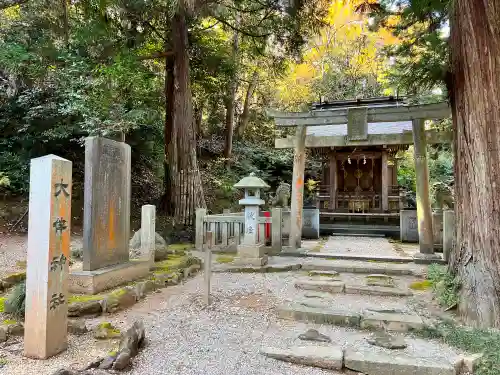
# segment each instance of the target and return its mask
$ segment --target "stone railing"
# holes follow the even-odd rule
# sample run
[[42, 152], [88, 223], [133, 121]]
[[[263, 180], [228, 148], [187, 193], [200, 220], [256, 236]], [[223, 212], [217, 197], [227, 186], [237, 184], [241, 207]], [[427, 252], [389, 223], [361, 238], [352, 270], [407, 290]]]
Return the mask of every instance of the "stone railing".
[[[236, 251], [236, 247], [241, 243], [244, 232], [244, 217], [243, 212], [232, 213], [227, 211], [221, 214], [215, 214], [207, 215], [205, 209], [197, 209], [196, 214], [196, 237], [195, 242], [197, 250], [203, 250], [203, 247], [206, 242], [206, 233], [209, 231], [213, 233], [212, 245], [215, 250], [221, 250]], [[264, 211], [259, 214], [263, 215], [258, 218], [258, 241], [265, 245], [269, 244], [278, 251], [281, 251], [282, 241], [282, 210], [278, 208], [273, 208], [271, 213]]]

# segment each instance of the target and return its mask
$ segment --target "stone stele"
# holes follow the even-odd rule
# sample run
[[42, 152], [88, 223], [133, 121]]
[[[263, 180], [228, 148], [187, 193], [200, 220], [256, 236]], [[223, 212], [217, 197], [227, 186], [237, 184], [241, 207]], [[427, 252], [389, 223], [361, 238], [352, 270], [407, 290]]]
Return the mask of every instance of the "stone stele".
[[28, 357], [40, 359], [45, 359], [64, 351], [67, 347], [68, 281], [70, 250], [70, 236], [72, 173], [72, 162], [52, 154], [31, 160], [30, 182], [26, 293], [24, 354]]

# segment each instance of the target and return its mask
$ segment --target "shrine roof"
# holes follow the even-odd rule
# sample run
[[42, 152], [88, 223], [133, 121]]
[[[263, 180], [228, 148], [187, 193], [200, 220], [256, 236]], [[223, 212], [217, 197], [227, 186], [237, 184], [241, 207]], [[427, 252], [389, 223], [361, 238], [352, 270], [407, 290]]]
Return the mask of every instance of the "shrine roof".
[[[412, 121], [401, 121], [399, 122], [386, 122], [368, 123], [368, 134], [400, 134], [405, 132], [412, 131]], [[329, 125], [311, 126], [307, 127], [307, 135], [316, 136], [347, 136], [347, 124], [343, 124], [339, 125]]]

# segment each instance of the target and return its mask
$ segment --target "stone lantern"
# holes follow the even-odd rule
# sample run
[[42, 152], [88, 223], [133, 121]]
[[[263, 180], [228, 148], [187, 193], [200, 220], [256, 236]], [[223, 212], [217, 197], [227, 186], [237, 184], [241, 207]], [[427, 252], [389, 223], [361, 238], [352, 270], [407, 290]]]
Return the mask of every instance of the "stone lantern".
[[267, 264], [267, 257], [263, 243], [259, 243], [258, 234], [259, 207], [265, 203], [260, 197], [261, 189], [266, 189], [270, 187], [261, 179], [252, 172], [249, 176], [245, 177], [233, 186], [245, 190], [244, 198], [239, 201], [240, 205], [244, 206], [244, 236], [242, 242], [238, 247], [238, 256], [234, 261], [238, 263], [255, 265], [260, 266]]

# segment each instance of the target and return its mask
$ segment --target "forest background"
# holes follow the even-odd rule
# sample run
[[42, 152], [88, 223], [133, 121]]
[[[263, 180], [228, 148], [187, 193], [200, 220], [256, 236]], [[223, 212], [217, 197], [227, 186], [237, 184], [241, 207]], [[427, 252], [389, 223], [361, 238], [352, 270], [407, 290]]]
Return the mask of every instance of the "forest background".
[[[59, 1], [59, 7], [45, 0], [0, 0], [0, 192], [4, 198], [0, 204], [0, 227], [11, 228], [27, 209], [30, 159], [52, 153], [73, 161], [73, 222], [76, 228], [81, 224], [83, 205], [84, 138], [90, 135], [102, 135], [127, 142], [132, 148], [132, 197], [134, 218], [142, 204], [156, 204], [159, 210], [160, 226], [168, 238], [176, 235], [171, 230], [172, 218], [184, 216], [168, 203], [184, 193], [176, 178], [181, 169], [194, 171], [189, 189], [197, 191], [193, 207], [206, 205], [210, 212], [220, 212], [225, 208], [236, 209], [240, 193], [232, 187], [242, 177], [254, 171], [274, 189], [282, 181], [291, 183], [294, 150], [274, 150], [275, 126], [266, 115], [266, 108], [294, 111], [307, 110], [312, 102], [391, 95], [410, 96], [415, 103], [445, 100], [446, 89], [442, 81], [423, 76], [424, 84], [417, 85], [406, 77], [417, 76], [423, 65], [428, 71], [436, 64], [422, 48], [417, 55], [404, 54], [407, 40], [397, 29], [404, 24], [404, 16], [386, 16], [383, 22], [373, 17], [374, 0], [293, 1], [284, 5], [282, 1], [266, 0], [164, 1], [108, 0]], [[429, 147], [431, 185], [434, 191], [453, 183], [453, 160], [450, 147]], [[414, 200], [415, 186], [413, 152], [411, 148], [401, 156], [398, 179]], [[306, 169], [308, 194], [314, 194], [315, 181], [320, 180], [322, 160], [308, 154]], [[442, 32], [434, 44], [444, 44], [448, 36]], [[432, 126], [451, 126], [449, 120]], [[24, 228], [21, 220], [16, 229]]]

